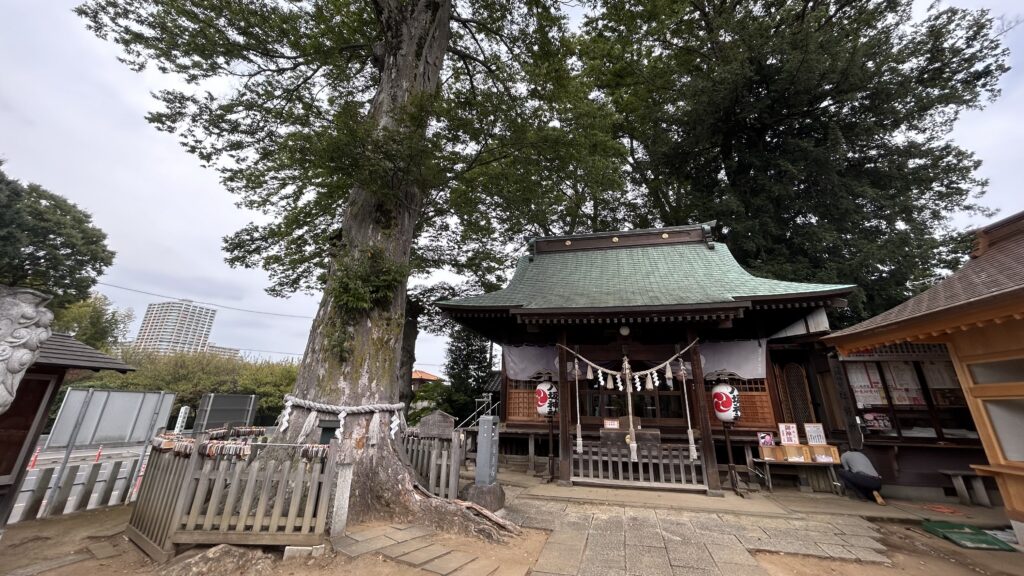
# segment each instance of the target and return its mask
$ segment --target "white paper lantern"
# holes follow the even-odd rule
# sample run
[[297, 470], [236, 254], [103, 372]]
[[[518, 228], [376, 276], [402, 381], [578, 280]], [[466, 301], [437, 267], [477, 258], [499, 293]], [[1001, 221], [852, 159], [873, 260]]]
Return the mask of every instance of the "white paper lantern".
[[538, 414], [545, 417], [553, 416], [557, 413], [558, 407], [558, 390], [552, 382], [549, 381], [539, 382], [535, 389], [536, 406]]
[[712, 392], [712, 401], [716, 417], [721, 421], [727, 423], [732, 423], [739, 419], [740, 415], [740, 404], [739, 391], [732, 384], [723, 383], [713, 387]]

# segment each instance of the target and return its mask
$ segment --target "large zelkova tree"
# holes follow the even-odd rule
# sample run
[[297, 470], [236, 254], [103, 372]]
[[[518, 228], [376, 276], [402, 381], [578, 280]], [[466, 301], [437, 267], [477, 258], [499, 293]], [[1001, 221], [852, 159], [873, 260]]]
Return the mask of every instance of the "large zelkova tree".
[[[271, 293], [324, 289], [294, 390], [298, 397], [351, 406], [398, 400], [407, 280], [413, 271], [499, 268], [502, 239], [510, 228], [475, 233], [500, 210], [508, 214], [543, 213], [556, 218], [578, 206], [596, 214], [589, 221], [611, 218], [607, 192], [618, 187], [615, 160], [591, 162], [587, 149], [621, 157], [622, 147], [597, 127], [602, 115], [578, 114], [572, 100], [600, 109], [578, 85], [568, 55], [572, 50], [560, 1], [349, 0], [277, 2], [92, 0], [76, 9], [96, 34], [122, 46], [124, 61], [135, 70], [152, 67], [177, 77], [183, 86], [156, 94], [163, 107], [148, 118], [161, 129], [178, 134], [187, 148], [221, 172], [224, 185], [239, 196], [241, 206], [269, 216], [225, 239], [231, 264], [264, 267], [272, 276]], [[466, 514], [416, 494], [391, 442], [373, 444], [372, 437], [387, 438], [386, 417], [371, 435], [372, 418], [353, 414], [346, 419], [344, 458], [354, 463], [350, 519], [417, 514], [437, 526], [491, 533]], [[532, 180], [536, 186], [572, 181], [575, 187], [558, 186], [564, 201], [518, 194]], [[537, 160], [526, 172], [499, 169], [524, 154]], [[296, 408], [288, 432], [295, 441], [307, 413]], [[574, 170], [554, 179], [545, 161], [553, 158]], [[493, 183], [494, 191], [474, 188]]]
[[950, 215], [982, 211], [975, 203], [987, 184], [977, 173], [980, 160], [950, 140], [950, 130], [963, 111], [977, 109], [998, 95], [997, 81], [1007, 69], [1007, 51], [1000, 42], [1002, 26], [986, 11], [932, 5], [921, 20], [912, 18], [912, 0], [697, 0], [674, 2], [655, 0], [597, 0], [583, 30], [587, 68], [602, 97], [618, 114], [616, 132], [630, 149], [629, 176], [639, 209], [635, 224], [679, 224], [716, 219], [730, 227], [726, 240], [738, 260], [755, 274], [784, 279], [858, 284], [845, 322], [875, 314], [901, 302], [964, 254]]
[[106, 245], [106, 234], [92, 223], [92, 216], [66, 199], [35, 184], [24, 184], [9, 177], [0, 168], [0, 284], [35, 289], [52, 296], [49, 307], [59, 310], [73, 303], [88, 299], [99, 277], [113, 262], [114, 254]]

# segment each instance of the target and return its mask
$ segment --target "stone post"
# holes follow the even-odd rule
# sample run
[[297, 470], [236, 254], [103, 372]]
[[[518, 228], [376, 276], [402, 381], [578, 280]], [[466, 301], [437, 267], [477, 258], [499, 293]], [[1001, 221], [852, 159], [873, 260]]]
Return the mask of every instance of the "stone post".
[[502, 508], [504, 504], [504, 492], [497, 479], [499, 435], [498, 428], [498, 416], [483, 416], [479, 418], [477, 444], [477, 465], [475, 473], [475, 482], [465, 488], [463, 499], [473, 502], [493, 511]]

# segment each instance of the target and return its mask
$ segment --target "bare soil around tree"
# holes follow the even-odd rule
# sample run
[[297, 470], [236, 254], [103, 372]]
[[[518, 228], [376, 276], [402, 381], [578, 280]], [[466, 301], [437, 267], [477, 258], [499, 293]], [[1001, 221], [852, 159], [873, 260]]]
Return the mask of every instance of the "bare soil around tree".
[[[86, 559], [38, 573], [42, 576], [78, 576], [87, 574], [107, 576], [117, 574], [160, 575], [189, 558], [206, 551], [209, 547], [196, 547], [181, 554], [166, 565], [154, 563], [122, 534], [131, 514], [131, 506], [92, 510], [60, 517], [19, 523], [8, 527], [0, 542], [0, 576], [31, 567], [41, 568], [47, 563], [70, 559], [78, 555]], [[264, 548], [270, 558], [256, 569], [219, 572], [217, 576], [311, 576], [327, 574], [357, 574], [368, 576], [426, 574], [421, 570], [370, 554], [354, 559], [332, 554], [318, 558], [305, 558], [283, 561], [281, 548]], [[547, 533], [541, 530], [524, 529], [519, 536], [509, 536], [504, 544], [488, 542], [478, 538], [439, 533], [430, 537], [434, 542], [455, 550], [463, 550], [505, 565], [529, 567], [534, 564], [547, 538]], [[102, 543], [108, 543], [117, 554], [98, 560], [89, 548]]]

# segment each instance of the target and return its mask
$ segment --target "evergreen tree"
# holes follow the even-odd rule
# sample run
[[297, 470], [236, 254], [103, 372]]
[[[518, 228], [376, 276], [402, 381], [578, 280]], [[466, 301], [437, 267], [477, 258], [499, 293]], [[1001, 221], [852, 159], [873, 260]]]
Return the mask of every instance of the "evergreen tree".
[[446, 352], [445, 372], [452, 392], [447, 404], [456, 412], [451, 413], [460, 421], [470, 416], [475, 408], [475, 400], [480, 394], [482, 386], [492, 378], [492, 363], [490, 355], [490, 342], [467, 328], [458, 325], [451, 331]]
[[66, 199], [35, 184], [24, 184], [9, 177], [0, 169], [0, 284], [36, 289], [54, 297], [49, 307], [58, 310], [72, 303], [87, 300], [98, 278], [113, 261], [114, 253], [106, 247], [106, 234], [92, 223], [91, 216]]
[[854, 296], [845, 322], [876, 314], [900, 302], [928, 283], [941, 267], [956, 266], [964, 245], [949, 219], [958, 212], [984, 212], [975, 202], [987, 183], [976, 174], [980, 160], [950, 140], [950, 131], [962, 111], [979, 108], [998, 95], [997, 81], [1007, 69], [1007, 50], [1001, 45], [999, 23], [986, 11], [932, 5], [922, 21], [912, 20], [912, 0], [772, 0], [665, 2], [658, 0], [600, 0], [584, 28], [586, 66], [602, 97], [618, 113], [617, 133], [628, 145], [631, 186], [638, 191], [636, 225], [680, 224], [717, 219], [732, 229], [725, 239], [738, 260], [755, 274], [781, 279], [858, 284], [862, 291]]

